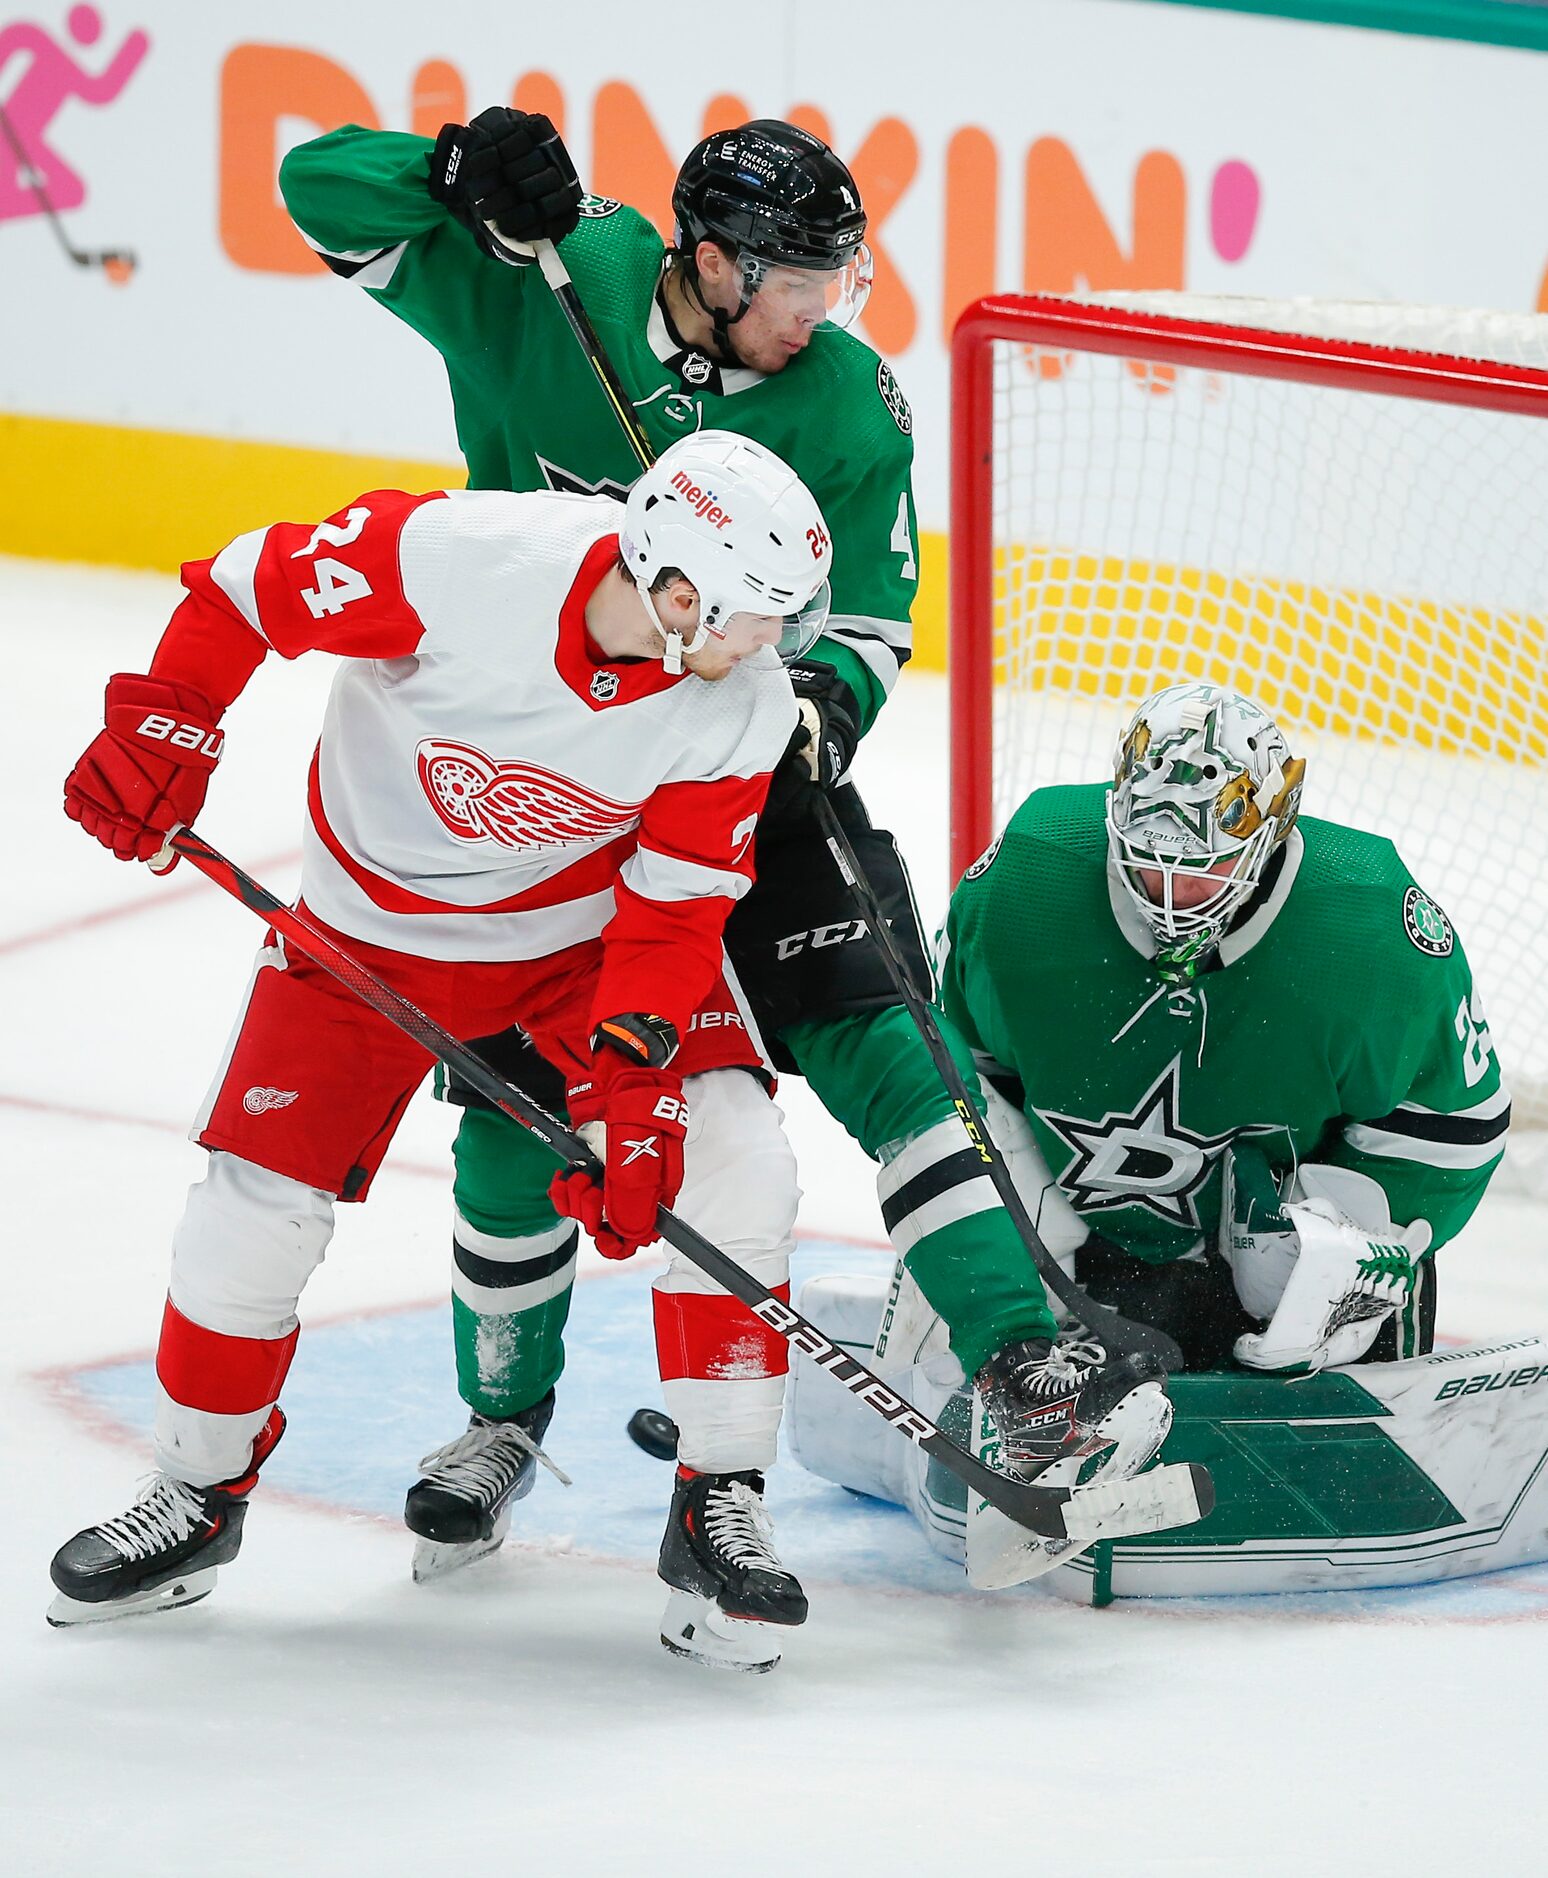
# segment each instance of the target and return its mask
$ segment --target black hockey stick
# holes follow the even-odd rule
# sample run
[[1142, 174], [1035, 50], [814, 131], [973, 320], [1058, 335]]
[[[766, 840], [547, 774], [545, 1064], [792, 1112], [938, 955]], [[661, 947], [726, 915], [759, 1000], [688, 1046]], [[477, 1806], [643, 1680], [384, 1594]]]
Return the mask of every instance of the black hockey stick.
[[642, 470], [651, 468], [656, 454], [637, 416], [635, 409], [592, 325], [564, 263], [552, 241], [542, 240], [534, 244], [541, 270], [597, 380]]
[[817, 787], [817, 811], [829, 848], [875, 937], [893, 983], [914, 1022], [969, 1138], [1049, 1291], [1112, 1352], [1119, 1355], [1142, 1354], [1154, 1357], [1170, 1371], [1182, 1371], [1185, 1361], [1179, 1344], [1164, 1331], [1132, 1320], [1095, 1300], [1064, 1272], [1042, 1241], [1001, 1153], [980, 1118], [961, 1073], [943, 1037], [930, 1004], [913, 985], [875, 893], [826, 792]]
[[[1072, 1509], [1070, 1488], [1040, 1486], [997, 1473], [953, 1442], [931, 1421], [710, 1242], [663, 1206], [656, 1217], [661, 1236], [849, 1391], [1017, 1524], [1045, 1538], [1091, 1540], [1132, 1530], [1138, 1517], [1144, 1530], [1189, 1522], [1208, 1513], [1214, 1496], [1207, 1469], [1191, 1464], [1159, 1469], [1134, 1481], [1083, 1487]], [[578, 1137], [464, 1044], [345, 951], [296, 909], [286, 904], [186, 827], [169, 834], [168, 845], [299, 948], [363, 1002], [460, 1075], [504, 1113], [530, 1131], [566, 1165], [600, 1178], [603, 1169]], [[1139, 1499], [1148, 1502], [1149, 1514], [1136, 1511]]]
[[18, 179], [35, 197], [64, 254], [74, 264], [81, 267], [100, 267], [112, 282], [121, 283], [129, 278], [137, 264], [135, 255], [129, 250], [88, 251], [75, 248], [67, 235], [64, 225], [3, 106], [0, 106], [0, 129], [18, 164]]

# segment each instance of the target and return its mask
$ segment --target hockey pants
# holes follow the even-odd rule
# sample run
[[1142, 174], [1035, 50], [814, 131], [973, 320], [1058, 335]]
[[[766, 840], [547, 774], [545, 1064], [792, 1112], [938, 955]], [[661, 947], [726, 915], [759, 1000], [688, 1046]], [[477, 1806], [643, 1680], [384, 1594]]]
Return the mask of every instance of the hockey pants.
[[[788, 1027], [781, 1038], [825, 1107], [881, 1167], [877, 1187], [888, 1232], [919, 1288], [951, 1329], [951, 1350], [968, 1376], [1009, 1340], [1053, 1334], [1054, 1325], [1035, 1268], [974, 1151], [906, 1010], [896, 1005]], [[577, 1228], [554, 1213], [546, 1198], [553, 1160], [531, 1136], [495, 1110], [465, 1109], [456, 1141], [453, 1306], [459, 1389], [471, 1407], [490, 1416], [510, 1416], [535, 1403], [554, 1385], [563, 1367], [563, 1334], [573, 1281]], [[732, 1169], [723, 1206], [717, 1198], [716, 1226], [693, 1222], [732, 1255], [759, 1236], [748, 1219], [761, 1203], [758, 1177], [746, 1166]], [[682, 1426], [675, 1404], [696, 1380], [692, 1365], [667, 1393], [667, 1407]], [[954, 1054], [976, 1090], [967, 1049], [953, 1037]], [[662, 1289], [658, 1286], [658, 1348], [661, 1344]]]

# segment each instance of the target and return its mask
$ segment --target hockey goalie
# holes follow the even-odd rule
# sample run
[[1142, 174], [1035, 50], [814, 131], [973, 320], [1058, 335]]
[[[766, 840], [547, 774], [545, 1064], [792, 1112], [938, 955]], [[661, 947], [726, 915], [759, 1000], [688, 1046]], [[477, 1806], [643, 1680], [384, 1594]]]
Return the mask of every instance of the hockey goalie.
[[[1071, 1555], [1056, 1544], [1031, 1543], [916, 1455], [889, 1453], [818, 1374], [797, 1366], [790, 1420], [792, 1444], [807, 1467], [853, 1489], [908, 1505], [937, 1550], [964, 1561], [975, 1584], [1007, 1585], [1054, 1569], [1052, 1587], [1075, 1598], [1420, 1583], [1548, 1556], [1548, 1498], [1537, 1491], [1548, 1437], [1548, 1345], [1535, 1338], [1435, 1354], [1436, 1253], [1471, 1217], [1503, 1152], [1511, 1109], [1482, 1006], [1455, 928], [1383, 838], [1299, 814], [1305, 769], [1274, 722], [1245, 697], [1203, 683], [1163, 689], [1140, 707], [1120, 735], [1113, 782], [1036, 790], [956, 888], [939, 944], [940, 1005], [971, 1043], [990, 1094], [990, 1125], [1047, 1248], [1090, 1296], [1177, 1339], [1188, 1371], [1170, 1383], [1177, 1413], [1161, 1457], [1208, 1462], [1218, 1485], [1217, 1511], [1200, 1526]], [[991, 1450], [994, 1426], [957, 1371], [940, 1324], [900, 1266], [891, 1285], [848, 1276], [810, 1280], [800, 1307], [836, 1339], [874, 1351], [874, 1364], [933, 1416]], [[1067, 1325], [1060, 1347], [1072, 1362], [1092, 1360], [1083, 1326]]]

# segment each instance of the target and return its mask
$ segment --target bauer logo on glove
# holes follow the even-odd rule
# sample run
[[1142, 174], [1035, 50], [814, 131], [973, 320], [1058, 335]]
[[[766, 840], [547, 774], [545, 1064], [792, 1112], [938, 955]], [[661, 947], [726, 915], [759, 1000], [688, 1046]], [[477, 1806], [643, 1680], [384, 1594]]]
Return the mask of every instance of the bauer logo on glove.
[[689, 1107], [682, 1094], [681, 1079], [667, 1067], [679, 1048], [675, 1026], [658, 1016], [630, 1013], [599, 1022], [591, 1040], [594, 1054], [591, 1076], [571, 1085], [566, 1097], [572, 1123], [603, 1165], [601, 1187], [591, 1171], [572, 1167], [553, 1178], [549, 1196], [560, 1215], [579, 1220], [605, 1258], [624, 1259], [657, 1237], [657, 1212], [674, 1201], [682, 1182], [684, 1142], [689, 1124]]

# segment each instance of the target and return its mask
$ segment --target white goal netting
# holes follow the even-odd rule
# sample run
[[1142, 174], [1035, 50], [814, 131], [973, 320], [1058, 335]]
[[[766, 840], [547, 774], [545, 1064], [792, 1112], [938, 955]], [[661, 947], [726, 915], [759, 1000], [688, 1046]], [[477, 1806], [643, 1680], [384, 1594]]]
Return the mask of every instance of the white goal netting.
[[[1548, 378], [1540, 417], [1272, 377], [1205, 362], [1184, 366], [1016, 339], [993, 342], [992, 512], [993, 808], [996, 827], [1033, 786], [1107, 774], [1116, 731], [1132, 703], [1166, 682], [1205, 677], [1247, 692], [1272, 711], [1308, 764], [1304, 809], [1390, 836], [1415, 874], [1452, 914], [1472, 960], [1522, 1125], [1548, 1125], [1548, 647]], [[1115, 294], [1082, 305], [1548, 369], [1548, 318], [1399, 307]], [[1445, 358], [1415, 362], [1444, 379]]]

